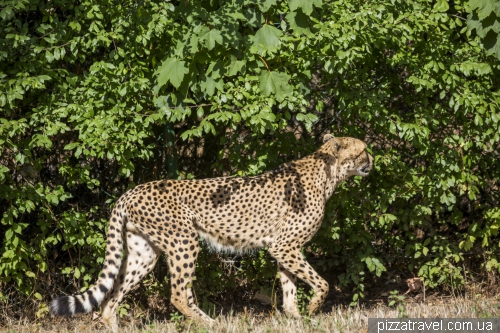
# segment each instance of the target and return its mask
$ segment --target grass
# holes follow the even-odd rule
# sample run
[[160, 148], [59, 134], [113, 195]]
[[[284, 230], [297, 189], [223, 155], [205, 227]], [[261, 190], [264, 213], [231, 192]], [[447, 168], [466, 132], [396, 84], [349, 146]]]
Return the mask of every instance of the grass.
[[[215, 333], [243, 333], [278, 332], [289, 333], [328, 332], [363, 333], [367, 332], [368, 318], [396, 318], [400, 317], [419, 318], [488, 318], [500, 316], [500, 298], [475, 299], [447, 297], [436, 297], [427, 299], [424, 303], [411, 303], [403, 301], [392, 307], [388, 307], [384, 302], [365, 307], [356, 307], [336, 306], [329, 312], [299, 319], [290, 319], [279, 312], [267, 311], [259, 312], [245, 311], [232, 315], [220, 316], [216, 318], [216, 324], [211, 327], [201, 326], [173, 314], [170, 321], [162, 321], [151, 318], [146, 312], [140, 312], [123, 316], [120, 321], [120, 332], [129, 333], [143, 332], [154, 333], [172, 332]], [[95, 315], [83, 315], [71, 319], [52, 318], [48, 317], [36, 322], [27, 319], [21, 320], [6, 320], [7, 327], [0, 327], [0, 332], [19, 333], [30, 332], [53, 332], [63, 333], [68, 332], [83, 333], [106, 332], [106, 328]]]

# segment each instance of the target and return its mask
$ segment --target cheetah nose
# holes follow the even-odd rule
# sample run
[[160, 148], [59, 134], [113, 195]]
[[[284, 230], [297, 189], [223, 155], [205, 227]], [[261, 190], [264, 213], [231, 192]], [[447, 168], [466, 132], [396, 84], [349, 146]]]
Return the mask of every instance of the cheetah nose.
[[368, 158], [368, 160], [366, 164], [359, 170], [367, 175], [369, 171], [370, 171], [373, 165], [373, 157], [365, 151]]

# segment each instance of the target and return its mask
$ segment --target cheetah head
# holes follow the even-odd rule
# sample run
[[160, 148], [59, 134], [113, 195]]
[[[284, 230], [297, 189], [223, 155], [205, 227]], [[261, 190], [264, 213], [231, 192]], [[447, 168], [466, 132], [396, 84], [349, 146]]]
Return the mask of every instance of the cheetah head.
[[368, 175], [373, 166], [373, 158], [366, 150], [367, 146], [366, 143], [358, 139], [347, 137], [342, 137], [338, 138], [328, 134], [323, 137], [324, 146], [323, 147], [338, 160], [337, 166], [345, 178], [352, 176], [358, 175], [363, 177]]

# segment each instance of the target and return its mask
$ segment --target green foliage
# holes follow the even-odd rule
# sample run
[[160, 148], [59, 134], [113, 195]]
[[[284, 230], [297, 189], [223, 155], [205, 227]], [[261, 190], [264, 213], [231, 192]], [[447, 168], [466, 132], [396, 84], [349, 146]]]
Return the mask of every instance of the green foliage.
[[[356, 178], [340, 186], [328, 205], [323, 225], [306, 249], [305, 254], [320, 258], [314, 264], [321, 273], [338, 272], [339, 285], [352, 291], [354, 303], [365, 295], [365, 289], [389, 272], [398, 271], [423, 278], [427, 287], [450, 286], [457, 289], [465, 283], [464, 277], [499, 271], [500, 190], [499, 127], [500, 71], [498, 56], [498, 20], [498, 6], [481, 1], [316, 1], [128, 1], [18, 0], [0, 2], [0, 238], [0, 296], [11, 292], [39, 302], [59, 293], [71, 293], [88, 287], [98, 275], [104, 254], [106, 222], [115, 199], [133, 185], [176, 174], [185, 179], [230, 175], [254, 175], [314, 151], [325, 132], [365, 139], [375, 158], [375, 169], [367, 179]], [[276, 266], [264, 250], [235, 259], [233, 268], [205, 249], [201, 251], [196, 284], [198, 302], [207, 304], [244, 282], [254, 289], [275, 279]], [[167, 287], [162, 279], [147, 292], [160, 292]], [[178, 162], [178, 173], [171, 169], [175, 158]], [[468, 28], [464, 18], [470, 12]]]
[[388, 297], [389, 301], [388, 305], [397, 309], [398, 313], [398, 318], [408, 318], [408, 313], [407, 315], [405, 297], [404, 295], [399, 295], [399, 293], [397, 290], [393, 290]]
[[482, 44], [488, 55], [493, 55], [500, 60], [500, 3], [489, 0], [471, 0], [469, 3], [469, 13], [467, 21], [468, 28], [476, 33], [480, 37]]
[[184, 331], [185, 327], [184, 326], [184, 317], [183, 315], [176, 311], [170, 315], [170, 319], [173, 323], [174, 321], [175, 326], [178, 331]]
[[314, 295], [313, 289], [309, 289], [307, 292], [304, 288], [299, 287], [297, 290], [297, 299], [299, 311], [303, 316], [309, 316], [307, 306], [308, 306], [310, 301]]
[[163, 85], [169, 82], [178, 89], [184, 77], [184, 76], [188, 71], [184, 64], [184, 61], [180, 61], [174, 58], [168, 58], [159, 66], [157, 71], [159, 75], [158, 76], [158, 84]]

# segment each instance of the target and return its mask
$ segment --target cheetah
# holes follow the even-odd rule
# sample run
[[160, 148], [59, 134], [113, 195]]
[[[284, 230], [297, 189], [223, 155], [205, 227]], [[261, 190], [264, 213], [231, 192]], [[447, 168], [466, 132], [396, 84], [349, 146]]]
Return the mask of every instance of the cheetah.
[[[301, 247], [310, 240], [320, 227], [324, 214], [325, 205], [338, 184], [351, 176], [367, 176], [373, 165], [373, 158], [366, 150], [367, 145], [363, 141], [347, 137], [335, 137], [328, 134], [323, 137], [323, 146], [307, 157], [284, 164], [273, 170], [254, 177], [225, 177], [195, 180], [161, 180], [139, 185], [122, 195], [116, 203], [111, 215], [107, 237], [105, 264], [95, 285], [82, 294], [57, 298], [51, 302], [50, 311], [52, 315], [72, 315], [78, 313], [88, 313], [101, 304], [103, 321], [115, 332], [118, 328], [116, 310], [124, 295], [152, 270], [161, 252], [165, 253], [171, 275], [171, 302], [185, 317], [210, 324], [214, 321], [196, 305], [191, 286], [194, 277], [199, 247], [199, 236], [216, 250], [237, 251], [267, 247], [270, 255], [276, 259], [283, 292], [283, 308], [286, 315], [299, 318], [296, 279], [301, 279], [312, 287], [314, 294], [308, 306], [309, 313], [315, 313], [326, 299], [329, 285], [308, 263], [301, 254]], [[126, 255], [122, 258], [124, 247]]]

